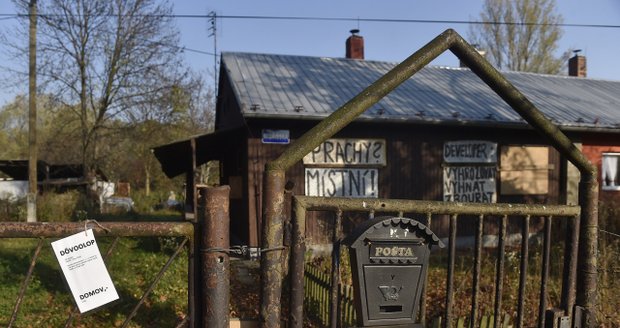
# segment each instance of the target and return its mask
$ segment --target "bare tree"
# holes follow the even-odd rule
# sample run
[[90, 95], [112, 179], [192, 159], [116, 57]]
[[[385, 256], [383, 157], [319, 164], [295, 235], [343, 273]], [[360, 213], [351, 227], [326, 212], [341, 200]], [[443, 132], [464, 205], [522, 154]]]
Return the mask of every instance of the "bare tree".
[[557, 13], [555, 0], [485, 0], [479, 19], [487, 24], [473, 25], [470, 31], [470, 40], [487, 52], [488, 59], [499, 69], [550, 74], [558, 74], [564, 66], [569, 54], [568, 50], [559, 58], [555, 57], [559, 41], [563, 32], [559, 25], [563, 20], [561, 15]]
[[[137, 104], [124, 120], [126, 140], [132, 140], [132, 147], [128, 147], [126, 154], [133, 162], [133, 166], [138, 166], [143, 176], [138, 185], [143, 186], [148, 195], [157, 164], [155, 157], [150, 153], [153, 147], [193, 135], [205, 133], [212, 129], [214, 112], [213, 95], [213, 89], [206, 86], [203, 76], [196, 74], [190, 74], [186, 79], [173, 81], [169, 81], [170, 88], [164, 89], [148, 102]], [[133, 181], [138, 180], [134, 173]]]
[[[39, 72], [43, 88], [65, 104], [65, 108], [79, 124], [80, 150], [82, 162], [86, 170], [91, 170], [100, 156], [100, 140], [114, 127], [113, 121], [127, 115], [139, 104], [150, 101], [165, 89], [171, 88], [166, 81], [178, 81], [185, 73], [181, 64], [178, 32], [173, 23], [171, 6], [164, 0], [39, 0], [39, 18], [38, 55], [40, 59]], [[17, 0], [17, 4], [24, 8], [25, 0]]]
[[215, 90], [207, 85], [203, 75], [193, 74], [188, 85], [188, 92], [190, 96], [188, 104], [188, 110], [187, 114], [188, 126], [195, 134], [201, 133], [205, 133], [214, 129], [215, 111]]

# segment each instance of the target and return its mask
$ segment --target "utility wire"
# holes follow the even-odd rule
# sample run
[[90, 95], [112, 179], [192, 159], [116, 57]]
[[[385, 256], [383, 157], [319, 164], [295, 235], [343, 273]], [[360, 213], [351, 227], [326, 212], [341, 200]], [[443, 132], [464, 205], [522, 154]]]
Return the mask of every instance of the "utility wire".
[[18, 17], [17, 15], [10, 16], [6, 15], [7, 16], [3, 15], [0, 15], [0, 21], [12, 19], [14, 19]]
[[[217, 19], [234, 19], [257, 20], [279, 20], [302, 21], [329, 21], [352, 22], [368, 22], [391, 23], [440, 24], [465, 25], [506, 25], [529, 26], [548, 26], [567, 27], [590, 28], [611, 28], [615, 29], [620, 28], [620, 25], [610, 24], [599, 24], [555, 23], [517, 22], [489, 21], [448, 20], [410, 19], [371, 18], [364, 18], [308, 16], [270, 16], [248, 15], [217, 15]], [[169, 15], [158, 15], [155, 17], [166, 18], [191, 19], [208, 19], [213, 17], [208, 14], [173, 14]], [[28, 17], [28, 14], [4, 14], [0, 13], [0, 17], [8, 17], [3, 19], [22, 17]], [[116, 17], [119, 15], [96, 15], [99, 17]], [[134, 15], [131, 17], [145, 17], [154, 15]], [[37, 15], [51, 17], [51, 15], [41, 14]]]
[[[268, 16], [246, 15], [215, 15], [211, 13], [207, 14], [183, 14], [159, 15], [156, 17], [166, 18], [189, 19], [208, 19], [212, 20], [221, 19], [263, 20], [271, 20], [308, 21], [325, 21], [358, 22], [368, 22], [393, 23], [441, 24], [466, 25], [508, 25], [531, 26], [549, 26], [568, 27], [591, 28], [620, 28], [620, 25], [600, 24], [584, 24], [556, 23], [552, 24], [544, 23], [510, 22], [490, 22], [476, 21], [454, 20], [433, 20], [411, 19], [362, 18], [332, 17], [304, 16]], [[179, 46], [167, 45], [184, 51], [218, 57], [216, 53]], [[12, 14], [0, 13], [0, 21], [5, 20], [30, 16], [26, 14]], [[116, 17], [119, 15], [97, 15], [100, 17]], [[145, 17], [154, 15], [135, 15], [132, 17]], [[40, 12], [38, 16], [50, 16]]]
[[[206, 55], [217, 57], [219, 56], [215, 53], [191, 48], [188, 48], [184, 46], [180, 46], [174, 45], [167, 43], [162, 43], [158, 41], [152, 41], [146, 40], [144, 41], [161, 44], [166, 47], [174, 48], [185, 52], [189, 52]], [[23, 17], [28, 17], [28, 15], [6, 14], [0, 14], [0, 21], [15, 18], [25, 16]]]
[[[482, 21], [450, 20], [435, 20], [413, 19], [397, 19], [375, 18], [358, 18], [336, 17], [323, 17], [301, 16], [261, 16], [229, 15], [221, 15], [217, 18], [224, 19], [242, 19], [265, 20], [297, 20], [320, 21], [370, 22], [393, 23], [417, 23], [440, 24], [473, 25], [507, 25], [530, 26], [547, 26], [570, 27], [597, 28], [620, 28], [620, 25], [604, 24], [584, 24], [562, 23], [540, 23], [518, 22], [510, 22], [492, 21], [488, 22]], [[194, 15], [185, 15], [189, 17]]]
[[184, 52], [191, 52], [206, 55], [217, 57], [220, 57], [216, 53], [200, 50], [184, 47], [186, 46], [178, 46], [173, 44], [160, 42], [161, 41], [152, 41], [144, 39], [141, 40], [155, 44], [161, 45], [165, 47], [172, 48], [183, 51]]
[[601, 232], [615, 237], [620, 238], [620, 234], [618, 234], [604, 230], [599, 228], [599, 232]]

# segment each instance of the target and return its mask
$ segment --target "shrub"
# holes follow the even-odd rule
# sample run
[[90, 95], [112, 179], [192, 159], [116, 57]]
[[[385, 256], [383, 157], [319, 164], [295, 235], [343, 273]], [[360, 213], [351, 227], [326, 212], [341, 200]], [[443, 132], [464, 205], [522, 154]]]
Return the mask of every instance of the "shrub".
[[0, 199], [0, 222], [26, 221], [26, 197], [15, 200]]
[[[96, 208], [93, 202], [88, 200], [87, 197], [78, 191], [70, 191], [62, 193], [50, 192], [45, 192], [37, 196], [37, 221], [42, 222], [68, 222], [74, 220], [82, 220], [92, 215], [96, 212]], [[26, 221], [27, 213], [27, 208], [26, 197], [14, 201], [4, 200], [0, 200], [0, 221], [9, 222], [22, 222]]]
[[80, 193], [77, 191], [70, 191], [62, 193], [47, 192], [38, 196], [37, 203], [37, 217], [38, 221], [47, 222], [69, 222], [74, 218], [76, 211], [80, 210], [79, 205]]
[[617, 311], [620, 306], [620, 298], [616, 292], [620, 286], [620, 245], [620, 211], [618, 202], [607, 202], [600, 204], [599, 211], [599, 229], [598, 248], [599, 252], [598, 265], [598, 298], [600, 319], [601, 326], [610, 327], [616, 327], [620, 320], [620, 313]]

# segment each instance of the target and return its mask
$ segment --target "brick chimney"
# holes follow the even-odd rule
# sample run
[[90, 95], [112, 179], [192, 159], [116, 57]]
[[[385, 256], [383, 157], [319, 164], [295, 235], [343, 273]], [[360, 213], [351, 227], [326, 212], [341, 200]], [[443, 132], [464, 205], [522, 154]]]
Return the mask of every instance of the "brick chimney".
[[586, 77], [587, 75], [586, 60], [586, 56], [580, 56], [579, 53], [581, 50], [574, 50], [575, 55], [569, 59], [568, 66], [568, 75], [578, 77]]
[[356, 35], [360, 31], [357, 29], [350, 30], [352, 35], [346, 40], [346, 58], [353, 59], [364, 59], [364, 40], [362, 36]]

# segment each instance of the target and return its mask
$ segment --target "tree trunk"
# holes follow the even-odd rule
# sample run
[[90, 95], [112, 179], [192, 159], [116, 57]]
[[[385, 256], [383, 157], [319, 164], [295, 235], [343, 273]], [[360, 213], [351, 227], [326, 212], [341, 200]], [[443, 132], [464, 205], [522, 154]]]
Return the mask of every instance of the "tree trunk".
[[150, 171], [148, 165], [145, 165], [145, 195], [148, 197], [150, 194]]
[[37, 189], [37, 149], [36, 126], [37, 122], [36, 115], [36, 43], [37, 21], [37, 0], [31, 0], [29, 6], [30, 25], [29, 28], [29, 189], [27, 199], [27, 222], [37, 222], [36, 207]]

